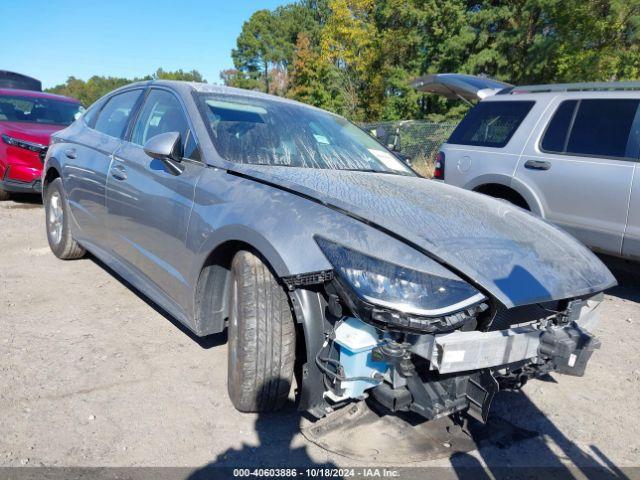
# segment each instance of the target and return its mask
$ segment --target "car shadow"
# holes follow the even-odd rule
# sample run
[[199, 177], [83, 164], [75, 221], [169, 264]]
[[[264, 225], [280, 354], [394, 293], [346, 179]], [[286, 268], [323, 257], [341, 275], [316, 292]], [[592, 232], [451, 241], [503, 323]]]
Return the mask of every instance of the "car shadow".
[[468, 453], [456, 454], [451, 457], [451, 463], [459, 478], [503, 478], [510, 475], [528, 474], [536, 478], [627, 478], [623, 471], [595, 445], [589, 445], [588, 449], [582, 448], [564, 434], [545, 413], [540, 410], [523, 391], [504, 391], [497, 394], [490, 417], [498, 417], [516, 426], [516, 431], [521, 429], [535, 434], [500, 441], [496, 443], [481, 445], [475, 456]]
[[280, 472], [268, 471], [256, 476], [261, 477], [291, 478], [306, 475], [299, 473], [287, 473], [286, 469], [298, 469], [311, 467], [316, 468], [337, 468], [336, 464], [330, 461], [318, 462], [312, 459], [308, 452], [307, 444], [299, 434], [303, 417], [293, 401], [289, 400], [282, 410], [272, 413], [259, 413], [256, 417], [254, 428], [258, 438], [257, 445], [251, 445], [244, 442], [240, 448], [230, 448], [219, 454], [210, 462], [194, 471], [188, 476], [188, 480], [197, 480], [225, 478], [237, 478], [243, 476], [253, 476], [247, 473], [239, 474], [233, 470], [239, 468], [250, 470], [276, 468], [284, 470]]
[[10, 199], [6, 203], [8, 207], [14, 209], [31, 209], [38, 208], [42, 206], [42, 197], [40, 194], [22, 193], [11, 193]]
[[[457, 478], [481, 479], [498, 478], [616, 478], [627, 479], [627, 475], [594, 444], [582, 448], [569, 438], [522, 391], [498, 393], [491, 417], [497, 417], [513, 425], [512, 435], [499, 435], [497, 441], [486, 442], [486, 438], [493, 438], [481, 429], [473, 428], [473, 437], [479, 447], [476, 452], [453, 454], [449, 460]], [[203, 466], [192, 471], [187, 479], [196, 480], [212, 478], [238, 478], [238, 467], [246, 470], [276, 468], [332, 468], [349, 466], [349, 459], [339, 465], [330, 460], [318, 462], [310, 456], [308, 449], [311, 444], [299, 435], [302, 416], [290, 400], [283, 410], [275, 413], [261, 413], [256, 416], [254, 427], [257, 438], [256, 444], [243, 443], [240, 447], [227, 449]], [[405, 463], [400, 468], [409, 468], [411, 476], [402, 478], [422, 478], [420, 474], [446, 473], [442, 467], [433, 467], [423, 462], [418, 464]], [[373, 462], [366, 467], [380, 467]], [[288, 478], [295, 475], [281, 475]]]
[[140, 299], [171, 323], [178, 329], [186, 335], [203, 349], [208, 349], [223, 345], [227, 342], [227, 335], [226, 330], [222, 333], [199, 337], [183, 324], [130, 283], [114, 270], [95, 256], [88, 252], [86, 257], [119, 281]]
[[614, 257], [602, 255], [598, 255], [600, 258], [611, 271], [618, 282], [617, 286], [610, 289], [605, 293], [610, 294], [619, 298], [635, 302], [640, 302], [640, 273], [638, 272], [640, 263]]

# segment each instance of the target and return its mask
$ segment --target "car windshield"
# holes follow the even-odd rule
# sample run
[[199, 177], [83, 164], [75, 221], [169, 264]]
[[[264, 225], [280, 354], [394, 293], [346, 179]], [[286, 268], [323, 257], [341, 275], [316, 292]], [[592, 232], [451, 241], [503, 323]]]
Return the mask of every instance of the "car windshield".
[[71, 124], [78, 116], [83, 111], [83, 107], [78, 103], [47, 98], [24, 96], [2, 95], [0, 98], [0, 121], [20, 122], [50, 124], [66, 126]]
[[289, 102], [252, 97], [201, 94], [201, 98], [206, 114], [205, 122], [208, 126], [216, 150], [225, 160], [246, 164], [376, 172], [415, 176], [409, 168], [365, 132], [341, 117], [320, 110]]

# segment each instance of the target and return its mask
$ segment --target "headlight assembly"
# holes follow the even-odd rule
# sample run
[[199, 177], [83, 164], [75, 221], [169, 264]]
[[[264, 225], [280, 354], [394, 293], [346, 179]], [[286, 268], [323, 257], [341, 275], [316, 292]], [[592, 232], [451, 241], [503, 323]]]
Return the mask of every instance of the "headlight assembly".
[[443, 273], [442, 268], [435, 269], [439, 274], [423, 272], [392, 264], [345, 247], [317, 236], [316, 241], [342, 281], [346, 283], [359, 297], [367, 302], [405, 314], [429, 317], [442, 317], [454, 314], [485, 300], [485, 296], [466, 282], [449, 272]]

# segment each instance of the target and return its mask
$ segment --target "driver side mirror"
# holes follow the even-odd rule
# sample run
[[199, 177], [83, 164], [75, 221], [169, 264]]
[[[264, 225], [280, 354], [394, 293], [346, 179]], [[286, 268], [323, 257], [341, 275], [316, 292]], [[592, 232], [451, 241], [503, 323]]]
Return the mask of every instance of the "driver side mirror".
[[184, 167], [180, 164], [182, 160], [179, 153], [179, 149], [181, 137], [180, 133], [176, 132], [166, 132], [155, 136], [147, 141], [143, 148], [145, 153], [152, 158], [162, 161], [170, 173], [174, 175], [179, 175], [184, 171]]

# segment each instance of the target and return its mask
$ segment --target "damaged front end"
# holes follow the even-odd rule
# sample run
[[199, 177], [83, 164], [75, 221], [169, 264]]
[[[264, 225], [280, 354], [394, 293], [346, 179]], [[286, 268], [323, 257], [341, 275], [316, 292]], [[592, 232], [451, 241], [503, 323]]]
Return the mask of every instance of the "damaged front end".
[[[581, 377], [592, 352], [599, 347], [599, 342], [591, 333], [596, 321], [597, 307], [602, 299], [602, 294], [516, 307], [507, 309], [456, 276], [439, 271], [427, 274], [413, 272], [409, 269], [381, 265], [381, 261], [321, 239], [316, 240], [336, 270], [336, 275], [326, 281], [323, 288], [324, 336], [312, 359], [306, 364], [320, 372], [323, 390], [322, 408], [311, 409], [318, 417], [350, 401], [370, 397], [391, 411], [412, 411], [428, 419], [434, 419], [464, 411], [479, 420], [486, 421], [492, 399], [498, 390], [520, 388], [529, 379], [545, 375], [552, 371]], [[426, 285], [429, 291], [420, 290]]]

